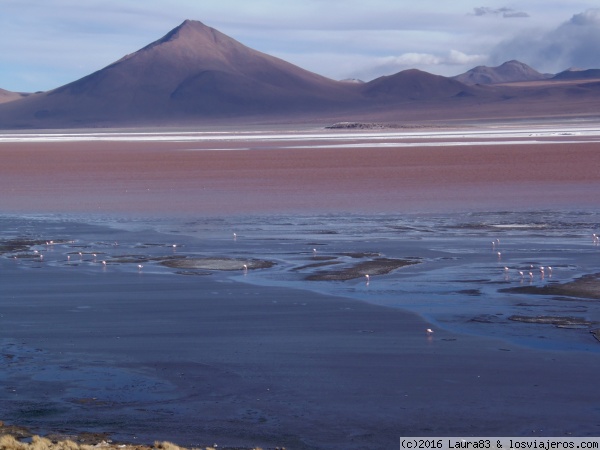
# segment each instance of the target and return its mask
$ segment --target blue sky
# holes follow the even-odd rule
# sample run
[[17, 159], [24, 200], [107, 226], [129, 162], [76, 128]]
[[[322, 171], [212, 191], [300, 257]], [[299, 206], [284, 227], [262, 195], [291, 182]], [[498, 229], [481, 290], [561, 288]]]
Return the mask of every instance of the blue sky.
[[250, 47], [286, 60], [303, 68], [334, 79], [359, 78], [366, 81], [415, 67], [439, 75], [456, 75], [478, 65], [494, 66], [511, 59], [517, 59], [542, 72], [558, 72], [570, 67], [600, 68], [600, 3], [596, 0], [525, 0], [521, 1], [419, 0], [300, 0], [168, 0], [0, 0], [0, 88], [16, 91], [49, 90], [83, 77], [158, 39], [187, 19], [199, 20]]

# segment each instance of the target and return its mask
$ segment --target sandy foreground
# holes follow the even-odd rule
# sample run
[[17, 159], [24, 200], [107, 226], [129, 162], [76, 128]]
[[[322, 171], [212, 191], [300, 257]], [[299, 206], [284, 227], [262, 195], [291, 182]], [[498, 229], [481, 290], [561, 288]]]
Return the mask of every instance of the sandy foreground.
[[[429, 324], [416, 315], [352, 300], [294, 290], [219, 283], [207, 278], [199, 295], [194, 277], [183, 277], [170, 311], [164, 310], [158, 322], [140, 322], [135, 307], [121, 307], [119, 295], [113, 294], [93, 322], [77, 321], [59, 312], [87, 292], [107, 290], [97, 276], [77, 282], [48, 276], [42, 286], [29, 286], [26, 278], [3, 290], [5, 316], [27, 317], [27, 327], [5, 326], [0, 342], [35, 342], [44, 348], [31, 361], [56, 367], [76, 367], [81, 357], [83, 372], [94, 374], [100, 362], [150, 385], [158, 379], [169, 388], [143, 407], [103, 403], [102, 397], [78, 393], [66, 400], [60, 389], [68, 389], [68, 381], [42, 383], [33, 369], [23, 368], [17, 389], [28, 403], [44, 397], [46, 403], [70, 404], [93, 423], [123, 437], [171, 441], [184, 446], [220, 444], [305, 449], [397, 449], [400, 436], [600, 436], [600, 396], [596, 386], [600, 353], [534, 350], [498, 340], [439, 331], [428, 335]], [[381, 146], [382, 139], [346, 141], [346, 146], [319, 148], [332, 142], [318, 138], [302, 141], [128, 141], [0, 142], [0, 211], [8, 213], [53, 212], [89, 212], [141, 217], [316, 212], [397, 212], [567, 208], [597, 207], [600, 182], [600, 143], [568, 136], [546, 143], [481, 141], [459, 145]], [[149, 279], [138, 296], [151, 308], [163, 311], [164, 288], [158, 279]], [[46, 358], [59, 353], [72, 332], [78, 339], [75, 348], [51, 364]], [[31, 345], [3, 348], [5, 364], [14, 361]], [[35, 311], [28, 306], [38, 295], [47, 295], [48, 305]], [[117, 284], [124, 293], [135, 289], [136, 282], [124, 277]], [[217, 301], [197, 301], [216, 291], [227, 293]], [[67, 284], [69, 295], [60, 294]], [[185, 313], [193, 305], [194, 315]]]

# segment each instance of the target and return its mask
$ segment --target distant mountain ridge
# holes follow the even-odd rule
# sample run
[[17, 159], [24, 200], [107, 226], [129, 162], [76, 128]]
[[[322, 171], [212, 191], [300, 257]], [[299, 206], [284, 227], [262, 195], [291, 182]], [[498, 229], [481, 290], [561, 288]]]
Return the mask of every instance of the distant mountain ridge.
[[517, 61], [509, 61], [495, 68], [478, 67], [458, 77], [444, 77], [413, 69], [365, 82], [335, 81], [248, 47], [218, 31], [197, 21], [186, 20], [160, 39], [83, 78], [55, 89], [18, 98], [19, 94], [0, 91], [0, 129], [165, 126], [189, 126], [214, 122], [227, 123], [232, 121], [301, 122], [406, 122], [536, 115], [591, 114], [600, 110], [600, 83], [590, 83], [591, 71], [581, 83], [566, 90], [563, 83], [547, 84], [544, 88], [509, 86], [512, 81], [545, 80], [546, 76]]
[[534, 81], [546, 79], [553, 75], [543, 74], [537, 71], [525, 64], [515, 60], [510, 60], [496, 67], [478, 66], [462, 74], [452, 77], [453, 79], [468, 85], [479, 84], [495, 84], [513, 82]]
[[447, 98], [463, 94], [467, 94], [471, 89], [463, 83], [446, 77], [435, 75], [415, 69], [410, 69], [388, 76], [383, 76], [369, 82], [362, 86], [362, 92], [369, 97], [393, 97], [414, 100], [434, 99]]
[[569, 69], [555, 75], [553, 78], [555, 80], [579, 80], [600, 79], [600, 69]]

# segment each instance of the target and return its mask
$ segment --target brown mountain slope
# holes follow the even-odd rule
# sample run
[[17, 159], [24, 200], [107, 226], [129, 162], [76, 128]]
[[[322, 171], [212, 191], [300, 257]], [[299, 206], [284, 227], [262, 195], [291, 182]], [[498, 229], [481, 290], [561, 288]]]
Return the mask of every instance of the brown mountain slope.
[[562, 81], [567, 80], [589, 80], [596, 79], [600, 80], [600, 69], [589, 69], [583, 70], [573, 69], [569, 69], [555, 75], [552, 80]]
[[221, 33], [196, 21], [186, 21], [161, 39], [86, 77], [51, 91], [33, 96], [12, 107], [7, 111], [0, 110], [0, 125], [12, 123], [16, 126], [31, 126], [35, 127], [105, 125], [116, 123], [161, 123], [203, 116], [230, 116], [272, 113], [296, 113], [316, 108], [325, 110], [340, 103], [352, 101], [356, 90], [346, 83], [337, 82], [304, 70], [284, 61], [251, 49]]
[[512, 82], [533, 81], [547, 79], [550, 75], [541, 74], [529, 66], [516, 60], [512, 60], [504, 63], [499, 66], [494, 67], [482, 66], [478, 66], [462, 74], [452, 77], [453, 79], [469, 85], [478, 84], [492, 84]]
[[380, 98], [392, 100], [436, 100], [449, 98], [462, 95], [470, 95], [473, 90], [462, 83], [445, 77], [431, 74], [415, 69], [409, 69], [393, 75], [380, 77], [370, 82], [360, 86], [363, 94], [370, 98]]
[[0, 88], [0, 103], [13, 102], [11, 101], [17, 100], [23, 98], [26, 94], [19, 93], [6, 90]]

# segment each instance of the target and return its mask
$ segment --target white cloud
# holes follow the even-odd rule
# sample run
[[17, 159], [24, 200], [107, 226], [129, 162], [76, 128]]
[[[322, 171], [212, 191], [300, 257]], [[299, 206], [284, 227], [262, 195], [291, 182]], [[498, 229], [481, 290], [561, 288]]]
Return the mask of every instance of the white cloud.
[[415, 66], [430, 65], [435, 65], [440, 64], [441, 58], [435, 55], [423, 53], [406, 53], [401, 55], [381, 58], [381, 66], [399, 67], [408, 66], [417, 67]]
[[451, 50], [445, 54], [411, 53], [407, 53], [397, 56], [385, 57], [380, 59], [382, 67], [388, 66], [394, 70], [393, 68], [414, 68], [440, 66], [448, 66], [468, 64], [473, 64], [483, 61], [486, 57], [482, 55], [468, 55], [456, 50]]
[[480, 63], [485, 61], [486, 57], [482, 55], [468, 55], [456, 50], [451, 50], [444, 54], [430, 54], [408, 53], [395, 57], [381, 58], [379, 68], [385, 68], [391, 73], [411, 68], [415, 68], [435, 73], [441, 73], [446, 72], [453, 66], [471, 65]]
[[444, 64], [453, 65], [478, 64], [484, 61], [487, 57], [483, 55], [469, 55], [456, 50], [450, 50]]
[[299, 66], [315, 71], [313, 68], [321, 68], [320, 73], [333, 79], [356, 78], [368, 81], [383, 75], [390, 75], [405, 70], [414, 68], [436, 74], [449, 76], [458, 74], [486, 61], [486, 57], [482, 55], [468, 55], [456, 50], [450, 50], [449, 52], [437, 54], [429, 53], [419, 53], [409, 52], [394, 56], [346, 55], [327, 54], [313, 55], [312, 58], [295, 61]]

